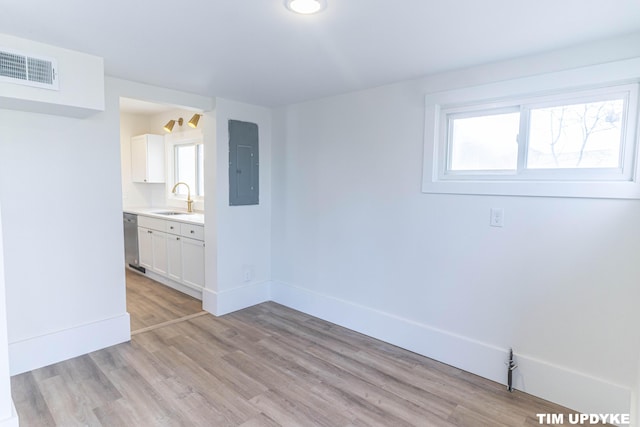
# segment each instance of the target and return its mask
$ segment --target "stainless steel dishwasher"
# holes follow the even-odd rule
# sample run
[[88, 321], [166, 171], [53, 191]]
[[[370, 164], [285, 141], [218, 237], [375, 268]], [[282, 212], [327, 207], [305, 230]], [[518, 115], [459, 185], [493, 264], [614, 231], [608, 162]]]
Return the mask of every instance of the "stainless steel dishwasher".
[[125, 263], [130, 267], [144, 273], [146, 268], [139, 266], [139, 252], [138, 245], [137, 222], [137, 215], [125, 212], [123, 213], [124, 231], [125, 257]]

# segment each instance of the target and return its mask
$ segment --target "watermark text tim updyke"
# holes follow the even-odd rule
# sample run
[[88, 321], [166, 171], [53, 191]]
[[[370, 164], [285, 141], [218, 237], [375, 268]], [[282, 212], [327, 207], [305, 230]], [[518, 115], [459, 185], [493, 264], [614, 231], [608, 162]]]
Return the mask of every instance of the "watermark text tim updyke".
[[567, 422], [574, 425], [586, 425], [605, 424], [624, 425], [630, 423], [630, 414], [584, 414], [576, 413], [570, 414], [552, 413], [550, 414], [541, 413], [536, 414], [539, 424], [544, 425], [561, 425]]

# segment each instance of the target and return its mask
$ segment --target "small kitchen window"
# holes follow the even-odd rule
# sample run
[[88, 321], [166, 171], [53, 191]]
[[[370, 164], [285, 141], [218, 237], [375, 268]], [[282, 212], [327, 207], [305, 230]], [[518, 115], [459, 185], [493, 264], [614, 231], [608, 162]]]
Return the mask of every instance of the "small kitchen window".
[[[200, 197], [204, 197], [204, 156], [202, 143], [192, 143], [190, 144], [180, 144], [174, 145], [173, 151], [174, 167], [174, 183], [181, 182], [187, 183], [193, 196]], [[176, 190], [178, 195], [187, 196], [187, 189], [183, 186], [179, 186]]]
[[183, 132], [180, 134], [173, 134], [165, 136], [167, 145], [166, 145], [168, 177], [167, 184], [168, 198], [173, 199], [186, 200], [187, 196], [187, 187], [183, 185], [177, 186], [175, 195], [170, 191], [177, 182], [184, 182], [189, 186], [191, 197], [195, 200], [202, 200], [205, 194], [204, 175], [204, 147], [202, 134], [199, 130]]

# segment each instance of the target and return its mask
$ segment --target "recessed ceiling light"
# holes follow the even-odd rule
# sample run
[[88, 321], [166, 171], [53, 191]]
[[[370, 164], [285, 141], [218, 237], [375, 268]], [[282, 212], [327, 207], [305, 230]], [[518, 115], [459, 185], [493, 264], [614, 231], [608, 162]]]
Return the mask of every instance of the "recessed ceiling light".
[[286, 0], [285, 4], [288, 9], [294, 12], [301, 14], [313, 14], [319, 12], [324, 9], [327, 5], [326, 0]]

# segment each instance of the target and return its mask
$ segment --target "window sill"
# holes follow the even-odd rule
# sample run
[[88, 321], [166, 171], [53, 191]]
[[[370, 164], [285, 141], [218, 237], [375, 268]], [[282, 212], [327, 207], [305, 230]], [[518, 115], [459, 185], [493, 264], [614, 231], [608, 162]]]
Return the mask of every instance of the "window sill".
[[636, 182], [621, 182], [615, 181], [601, 182], [568, 182], [546, 181], [460, 181], [449, 180], [445, 181], [431, 181], [423, 183], [422, 192], [427, 193], [450, 194], [521, 196], [546, 197], [595, 198], [624, 199], [640, 199], [640, 185]]

